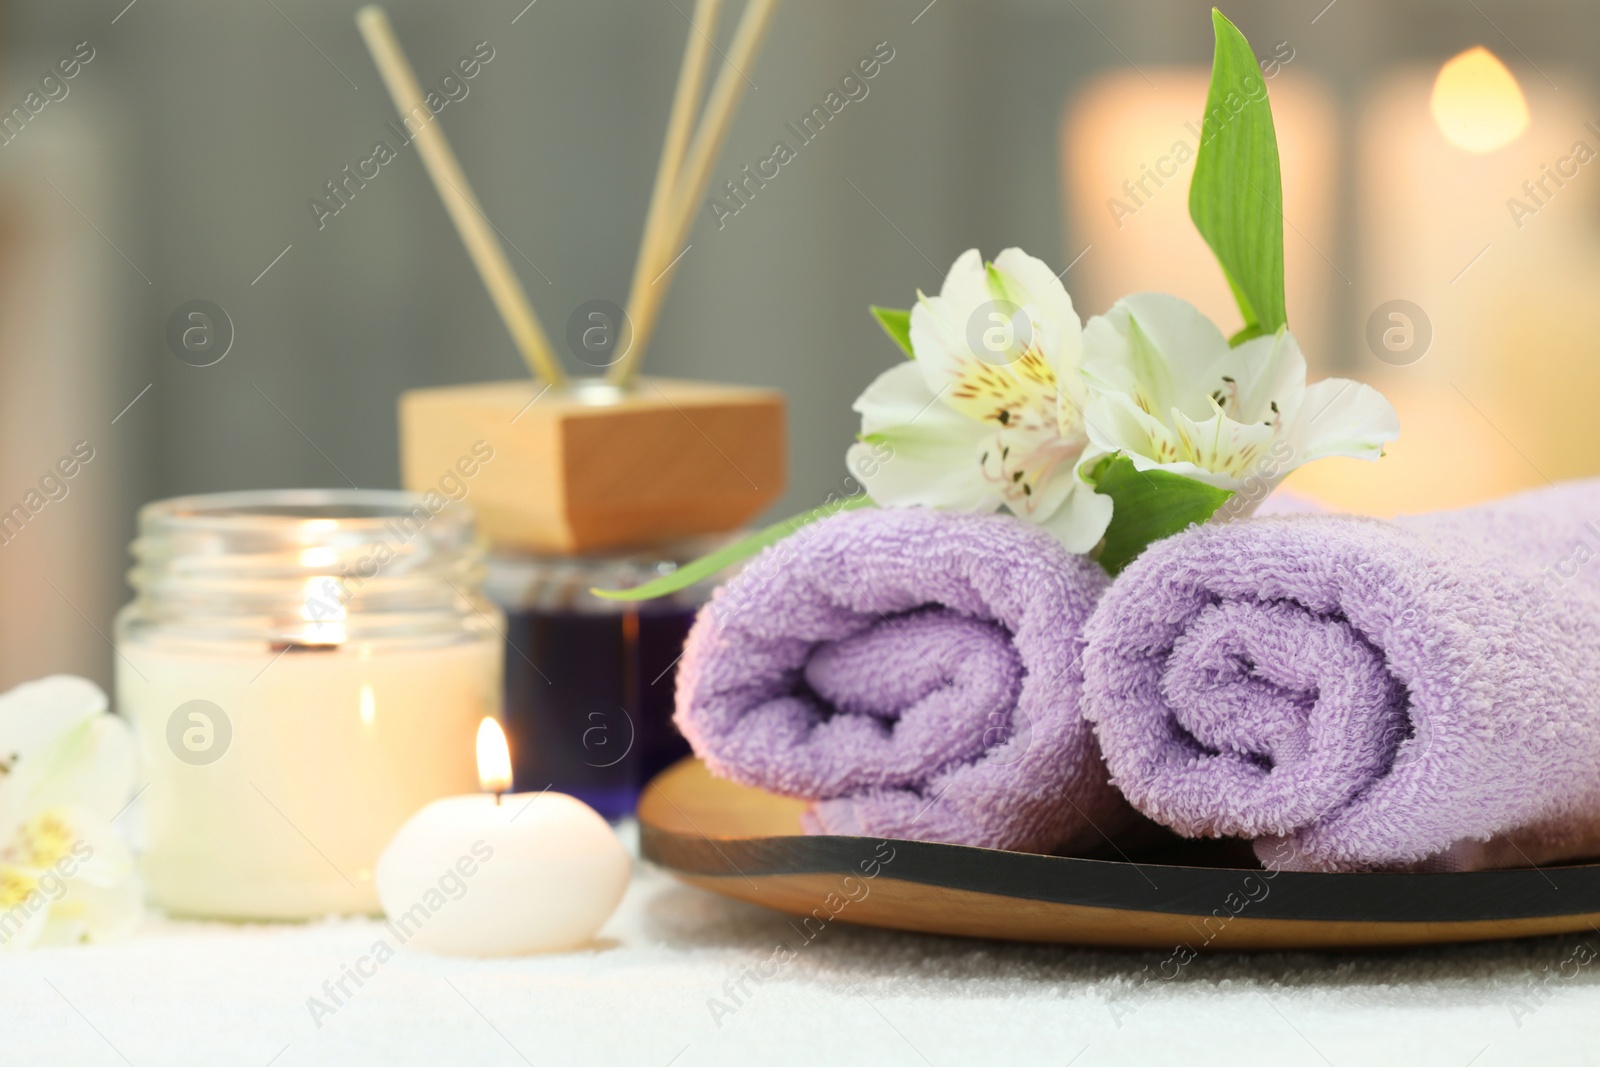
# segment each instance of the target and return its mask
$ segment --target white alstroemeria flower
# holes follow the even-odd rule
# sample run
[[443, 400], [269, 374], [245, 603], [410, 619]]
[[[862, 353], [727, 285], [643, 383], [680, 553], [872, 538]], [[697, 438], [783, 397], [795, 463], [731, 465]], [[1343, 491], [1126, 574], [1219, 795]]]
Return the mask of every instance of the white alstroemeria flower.
[[1082, 337], [1080, 320], [1061, 282], [1044, 263], [1013, 247], [986, 266], [975, 248], [956, 260], [936, 298], [922, 295], [911, 313], [910, 336], [915, 358], [882, 374], [857, 400], [853, 409], [862, 415], [861, 441], [850, 449], [846, 462], [877, 504], [892, 507], [921, 506], [978, 512], [1001, 508], [1047, 529], [1072, 552], [1085, 553], [1099, 541], [1111, 518], [1112, 502], [1074, 475], [1076, 465], [1088, 442], [1084, 424], [1085, 387], [1080, 373]]
[[142, 892], [130, 850], [110, 824], [134, 795], [134, 746], [125, 724], [107, 712], [107, 698], [99, 688], [80, 677], [52, 676], [0, 694], [0, 949], [21, 949], [37, 943], [60, 944], [102, 939], [126, 930], [140, 915]]
[[1256, 503], [1294, 468], [1316, 459], [1339, 455], [1375, 460], [1400, 431], [1394, 407], [1374, 388], [1348, 379], [1326, 379], [1307, 386], [1305, 360], [1293, 335], [1285, 329], [1230, 347], [1222, 332], [1193, 306], [1168, 294], [1150, 293], [1126, 297], [1086, 326], [1084, 369], [1090, 392], [1086, 423], [1092, 447], [1083, 464], [1086, 469], [1102, 455], [1125, 452], [1139, 470], [1162, 469], [1231, 491], [1252, 490], [1250, 504]]

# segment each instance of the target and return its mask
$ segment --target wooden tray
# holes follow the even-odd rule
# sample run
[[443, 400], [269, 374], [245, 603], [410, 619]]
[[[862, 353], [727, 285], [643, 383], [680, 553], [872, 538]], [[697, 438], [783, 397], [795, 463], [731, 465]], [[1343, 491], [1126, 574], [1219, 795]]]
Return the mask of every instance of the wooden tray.
[[934, 843], [802, 834], [798, 821], [805, 804], [713, 778], [697, 760], [685, 760], [664, 772], [647, 787], [638, 810], [643, 855], [691, 884], [798, 916], [806, 929], [839, 921], [919, 932], [1025, 941], [1174, 949], [1178, 951], [1399, 946], [1509, 938], [1593, 930], [1600, 926], [1600, 864], [1449, 874], [1329, 874], [1262, 871], [1240, 863], [1237, 851], [1187, 855], [1181, 863], [1132, 861], [1046, 856]]

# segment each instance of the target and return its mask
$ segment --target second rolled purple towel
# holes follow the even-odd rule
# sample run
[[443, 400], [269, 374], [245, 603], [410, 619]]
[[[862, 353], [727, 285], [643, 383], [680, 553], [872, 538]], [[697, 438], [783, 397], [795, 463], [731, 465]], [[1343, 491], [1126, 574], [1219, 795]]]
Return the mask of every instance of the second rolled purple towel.
[[1095, 723], [1114, 781], [1138, 809], [1184, 834], [1251, 837], [1263, 861], [1291, 869], [1349, 870], [1411, 866], [1446, 869], [1522, 866], [1585, 856], [1600, 850], [1600, 480], [1556, 486], [1466, 510], [1385, 522], [1344, 516], [1297, 515], [1193, 528], [1153, 546], [1121, 575], [1087, 629], [1085, 712]]
[[768, 551], [718, 592], [693, 627], [679, 671], [676, 722], [714, 774], [813, 802], [804, 822], [809, 832], [904, 838], [1042, 852], [1093, 844], [1130, 814], [1109, 785], [1091, 731], [1079, 713], [1081, 630], [1108, 580], [1095, 564], [1066, 552], [1050, 535], [1017, 519], [905, 509], [866, 509], [838, 515], [804, 529]]

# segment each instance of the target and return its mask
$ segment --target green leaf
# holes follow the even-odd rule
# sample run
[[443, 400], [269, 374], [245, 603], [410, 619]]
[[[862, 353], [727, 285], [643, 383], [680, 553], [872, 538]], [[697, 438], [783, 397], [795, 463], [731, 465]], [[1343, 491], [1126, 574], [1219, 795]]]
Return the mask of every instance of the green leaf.
[[1269, 336], [1269, 334], [1257, 325], [1247, 325], [1229, 338], [1229, 346], [1235, 347], [1258, 336]]
[[1282, 192], [1277, 142], [1264, 78], [1249, 44], [1236, 27], [1214, 8], [1215, 51], [1213, 69], [1189, 199], [1190, 217], [1220, 263], [1245, 320], [1245, 329], [1229, 341], [1235, 346], [1250, 337], [1271, 334], [1286, 323], [1284, 286]]
[[886, 334], [902, 348], [908, 358], [915, 358], [910, 338], [910, 311], [871, 306], [870, 311]]
[[604, 599], [616, 601], [642, 601], [662, 597], [691, 586], [722, 570], [757, 554], [765, 548], [782, 540], [804, 526], [842, 511], [852, 510], [873, 505], [871, 500], [864, 492], [853, 496], [834, 500], [766, 527], [747, 537], [682, 566], [670, 573], [638, 587], [617, 590], [591, 589], [593, 594]]
[[1159, 470], [1139, 471], [1124, 453], [1102, 459], [1090, 476], [1097, 492], [1113, 497], [1114, 514], [1096, 558], [1108, 573], [1115, 576], [1151, 544], [1186, 529], [1189, 525], [1204, 522], [1234, 494], [1181, 475]]

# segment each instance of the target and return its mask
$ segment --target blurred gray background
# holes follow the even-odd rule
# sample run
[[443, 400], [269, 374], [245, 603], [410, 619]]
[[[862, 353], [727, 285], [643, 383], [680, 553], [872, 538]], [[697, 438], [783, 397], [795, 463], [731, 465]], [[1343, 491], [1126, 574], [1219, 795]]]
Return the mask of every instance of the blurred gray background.
[[[7, 252], [0, 305], [0, 506], [8, 506], [78, 440], [92, 441], [96, 459], [0, 555], [0, 686], [58, 669], [109, 679], [111, 614], [128, 596], [122, 576], [136, 506], [155, 497], [234, 488], [397, 484], [396, 395], [410, 387], [520, 376], [522, 366], [413, 152], [403, 152], [320, 231], [307, 202], [382, 137], [395, 114], [351, 21], [358, 3], [303, 0], [41, 0], [3, 5], [5, 108], [16, 105], [56, 60], [87, 40], [96, 57], [0, 156]], [[1168, 0], [791, 0], [783, 4], [716, 172], [719, 181], [756, 160], [881, 40], [896, 50], [863, 101], [852, 104], [723, 230], [703, 211], [649, 356], [649, 373], [778, 386], [791, 402], [791, 485], [773, 514], [794, 512], [838, 486], [855, 425], [850, 400], [898, 357], [865, 313], [867, 303], [907, 306], [916, 287], [933, 289], [961, 250], [1019, 244], [1060, 268], [1081, 249], [1063, 213], [1058, 124], [1076, 89], [1108, 71], [1210, 61], [1209, 3]], [[510, 253], [551, 334], [560, 337], [570, 311], [595, 297], [624, 301], [692, 0], [396, 0], [387, 7], [422, 79], [433, 83], [481, 40], [496, 54], [441, 120], [489, 216], [520, 252]], [[1480, 42], [1512, 61], [1591, 69], [1600, 48], [1600, 19], [1591, 0], [1234, 0], [1226, 9], [1261, 52], [1283, 39], [1296, 48], [1295, 68], [1351, 101], [1383, 66], [1411, 58], [1433, 63]], [[163, 339], [168, 314], [188, 299], [213, 300], [231, 316], [237, 340], [221, 364], [197, 369], [174, 358]], [[1327, 365], [1346, 365], [1364, 318], [1347, 286], [1331, 285]], [[1334, 259], [1348, 249], [1349, 227], [1336, 227]]]

